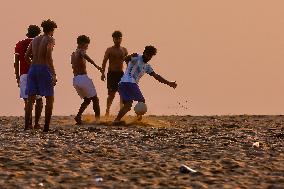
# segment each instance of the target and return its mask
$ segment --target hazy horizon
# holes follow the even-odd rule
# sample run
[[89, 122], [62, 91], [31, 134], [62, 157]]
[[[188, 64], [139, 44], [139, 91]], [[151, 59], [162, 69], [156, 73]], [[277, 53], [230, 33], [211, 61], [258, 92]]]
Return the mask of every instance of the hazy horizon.
[[[277, 0], [269, 2], [264, 0], [238, 1], [217, 0], [213, 1], [202, 1], [182, 0], [178, 1], [146, 0], [139, 4], [134, 1], [126, 0], [121, 2], [109, 1], [86, 0], [82, 2], [49, 0], [50, 3], [32, 0], [24, 1], [11, 1], [4, 2], [1, 8], [2, 31], [0, 48], [1, 52], [0, 60], [2, 64], [0, 79], [2, 90], [0, 101], [0, 115], [23, 115], [23, 103], [19, 96], [19, 90], [16, 83], [13, 66], [14, 60], [14, 46], [20, 40], [24, 39], [28, 25], [33, 24], [40, 25], [42, 20], [50, 18], [56, 21], [58, 27], [54, 35], [56, 42], [53, 55], [58, 81], [55, 91], [55, 98], [54, 115], [67, 115], [76, 114], [81, 101], [72, 85], [73, 76], [69, 57], [76, 47], [76, 39], [79, 34], [87, 34], [91, 39], [88, 54], [94, 59], [97, 64], [101, 65], [106, 48], [113, 45], [111, 35], [114, 30], [121, 30], [123, 34], [122, 46], [126, 47], [130, 53], [135, 52], [142, 53], [145, 46], [151, 44], [157, 47], [158, 53], [150, 62], [156, 72], [168, 79], [177, 81], [179, 87], [175, 90], [159, 83], [152, 78], [145, 75], [140, 83], [141, 88], [149, 108], [148, 114], [211, 115], [238, 114], [284, 114], [284, 76], [283, 72], [284, 68], [284, 14], [283, 9], [284, 1]], [[107, 95], [106, 84], [100, 80], [100, 73], [92, 66], [88, 64], [88, 74], [93, 80], [99, 95], [102, 115], [104, 115]], [[111, 113], [116, 114], [119, 108], [117, 95], [115, 103]], [[90, 106], [86, 113], [93, 113]]]

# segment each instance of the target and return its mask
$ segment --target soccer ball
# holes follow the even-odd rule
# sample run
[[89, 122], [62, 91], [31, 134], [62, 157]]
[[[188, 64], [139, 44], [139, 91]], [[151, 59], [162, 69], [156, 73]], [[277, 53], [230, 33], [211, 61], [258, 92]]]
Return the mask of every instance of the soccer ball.
[[146, 104], [142, 102], [139, 102], [135, 105], [134, 110], [137, 115], [143, 115], [147, 112], [147, 108]]

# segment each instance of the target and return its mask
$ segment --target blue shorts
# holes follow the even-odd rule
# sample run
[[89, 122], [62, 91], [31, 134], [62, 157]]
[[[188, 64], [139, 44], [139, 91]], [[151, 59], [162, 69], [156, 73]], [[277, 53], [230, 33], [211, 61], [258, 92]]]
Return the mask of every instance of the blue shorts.
[[30, 96], [34, 95], [47, 96], [53, 96], [54, 94], [54, 86], [52, 80], [52, 75], [48, 66], [44, 64], [32, 64], [29, 70], [27, 79], [27, 83], [26, 94]]
[[142, 102], [146, 103], [145, 102], [145, 100], [140, 90], [138, 85], [135, 83], [126, 82], [122, 82], [119, 84], [118, 91], [123, 101], [123, 103], [135, 101]]

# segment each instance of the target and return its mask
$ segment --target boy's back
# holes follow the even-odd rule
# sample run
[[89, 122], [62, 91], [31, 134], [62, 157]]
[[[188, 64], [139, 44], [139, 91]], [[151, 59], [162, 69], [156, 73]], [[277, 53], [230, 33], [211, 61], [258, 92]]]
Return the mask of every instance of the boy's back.
[[71, 58], [71, 62], [74, 76], [80, 75], [84, 75], [87, 74], [86, 67], [86, 61], [83, 57], [83, 53], [85, 53], [85, 51], [80, 49], [77, 49], [76, 51], [72, 53]]
[[54, 45], [54, 39], [51, 37], [46, 35], [42, 35], [37, 37], [32, 41], [32, 54], [33, 58], [32, 61], [33, 64], [44, 64], [49, 65], [52, 60], [51, 58], [51, 54], [52, 50], [49, 50], [49, 48], [52, 49]]

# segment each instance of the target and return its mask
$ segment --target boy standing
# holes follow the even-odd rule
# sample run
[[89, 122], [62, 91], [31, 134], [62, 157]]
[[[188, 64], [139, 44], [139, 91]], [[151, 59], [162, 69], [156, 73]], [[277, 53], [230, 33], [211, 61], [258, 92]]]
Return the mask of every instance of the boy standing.
[[90, 41], [89, 37], [85, 36], [86, 35], [82, 35], [77, 38], [77, 46], [78, 44], [76, 51], [72, 53], [71, 58], [71, 62], [74, 76], [73, 81], [73, 85], [77, 92], [80, 97], [84, 100], [80, 107], [78, 113], [75, 118], [76, 124], [80, 125], [82, 122], [81, 117], [85, 109], [86, 109], [92, 100], [93, 103], [93, 109], [95, 113], [96, 120], [98, 121], [100, 117], [100, 110], [99, 101], [95, 87], [91, 79], [88, 77], [86, 67], [86, 61], [90, 62], [93, 65], [100, 71], [102, 72], [102, 69], [98, 66], [95, 63], [86, 53]]
[[119, 31], [114, 31], [112, 35], [113, 38], [114, 46], [108, 48], [105, 53], [102, 66], [102, 76], [101, 78], [104, 82], [105, 78], [105, 69], [107, 61], [109, 60], [109, 64], [107, 76], [107, 82], [108, 96], [107, 101], [106, 116], [109, 116], [109, 113], [111, 105], [115, 97], [115, 95], [118, 90], [118, 85], [124, 73], [123, 70], [123, 63], [125, 59], [125, 58], [128, 54], [127, 49], [123, 47], [121, 47], [122, 37], [122, 33]]
[[[20, 98], [24, 99], [25, 107], [27, 104], [28, 95], [26, 95], [27, 78], [30, 65], [26, 62], [25, 58], [25, 54], [27, 50], [29, 45], [33, 39], [34, 38], [39, 35], [41, 31], [39, 27], [35, 25], [29, 25], [28, 30], [27, 35], [26, 33], [27, 38], [18, 42], [15, 47], [15, 59], [14, 66], [16, 78], [18, 86], [20, 89]], [[37, 97], [35, 108], [35, 122], [34, 126], [35, 130], [40, 128], [39, 121], [41, 115], [43, 104], [42, 99], [41, 97]], [[30, 122], [30, 126], [28, 127], [32, 128], [32, 117], [31, 115]]]
[[[157, 52], [156, 48], [153, 46], [146, 46], [143, 55], [132, 54], [132, 55], [127, 57], [125, 61], [129, 61], [127, 68], [119, 84], [119, 88], [118, 90], [121, 97], [123, 101], [124, 106], [120, 110], [114, 122], [115, 125], [123, 123], [120, 121], [124, 115], [131, 110], [132, 105], [133, 101], [144, 102], [145, 104], [145, 100], [139, 88], [138, 83], [141, 77], [146, 73], [153, 77], [160, 82], [165, 84], [175, 89], [177, 86], [176, 82], [171, 82], [165, 79], [161, 76], [153, 71], [152, 67], [148, 63]], [[142, 120], [142, 117], [138, 118]]]
[[[55, 43], [53, 36], [54, 30], [57, 26], [55, 22], [49, 19], [44, 21], [43, 21], [41, 25], [43, 29], [44, 34], [37, 37], [33, 39], [29, 46], [25, 55], [25, 59], [31, 66], [28, 73], [27, 83], [27, 87], [26, 92], [28, 96], [28, 101], [25, 108], [25, 130], [30, 129], [29, 125], [33, 107], [35, 100], [37, 95], [45, 96], [46, 100], [45, 113], [45, 123], [44, 127], [43, 132], [48, 132], [53, 109], [54, 95], [54, 87], [57, 81], [54, 67], [52, 54]], [[30, 59], [32, 56], [32, 60]]]

